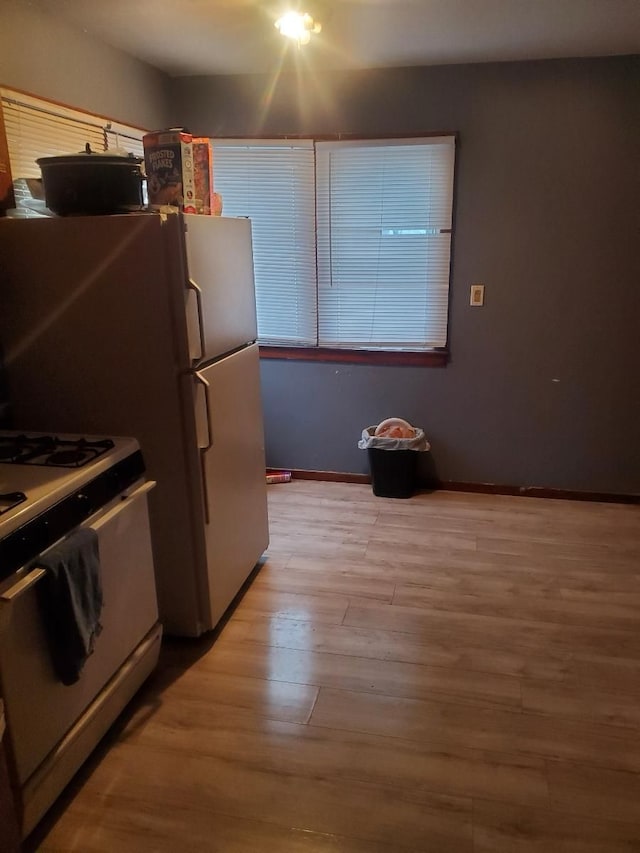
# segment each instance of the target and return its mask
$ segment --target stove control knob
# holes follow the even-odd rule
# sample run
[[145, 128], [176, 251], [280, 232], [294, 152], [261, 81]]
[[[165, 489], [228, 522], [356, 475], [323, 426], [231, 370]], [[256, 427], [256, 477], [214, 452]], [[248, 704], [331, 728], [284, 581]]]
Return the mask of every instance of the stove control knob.
[[76, 496], [76, 501], [79, 508], [82, 513], [85, 517], [89, 515], [91, 511], [90, 499], [86, 494], [79, 492]]

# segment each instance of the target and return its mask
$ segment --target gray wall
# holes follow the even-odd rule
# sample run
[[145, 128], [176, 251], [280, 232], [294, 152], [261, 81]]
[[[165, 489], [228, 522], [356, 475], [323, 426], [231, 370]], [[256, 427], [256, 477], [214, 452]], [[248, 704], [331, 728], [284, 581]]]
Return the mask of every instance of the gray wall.
[[76, 29], [56, 18], [35, 10], [24, 0], [0, 0], [0, 85], [17, 88], [35, 95], [117, 120], [150, 129], [163, 127], [167, 125], [166, 75], [92, 38], [80, 29]]
[[[362, 473], [367, 470], [366, 455], [355, 447], [362, 428], [394, 414], [423, 427], [432, 443], [436, 475], [445, 480], [626, 493], [640, 492], [639, 348], [640, 272], [638, 229], [639, 57], [631, 57], [334, 73], [304, 80], [284, 76], [268, 99], [270, 81], [262, 77], [182, 78], [171, 81], [173, 121], [183, 123], [198, 133], [216, 135], [353, 132], [371, 134], [458, 130], [457, 183], [449, 338], [452, 359], [445, 368], [382, 367], [276, 361], [262, 361], [269, 466]], [[485, 308], [469, 308], [469, 284], [485, 282]]]
[[[432, 443], [436, 472], [441, 479], [620, 492], [640, 492], [638, 336], [640, 264], [638, 250], [638, 57], [336, 73], [307, 78], [284, 75], [269, 96], [271, 80], [258, 76], [177, 79], [169, 82], [161, 73], [16, 0], [4, 0], [0, 9], [0, 83], [135, 124], [157, 127], [180, 122], [198, 133], [216, 135], [350, 132], [372, 134], [457, 130], [459, 136], [450, 326], [451, 361], [446, 368], [376, 367], [265, 361], [263, 366], [268, 462], [272, 466], [358, 472], [366, 471], [366, 456], [354, 447], [362, 427], [396, 413], [424, 427]], [[468, 307], [469, 283], [486, 283], [485, 308]]]

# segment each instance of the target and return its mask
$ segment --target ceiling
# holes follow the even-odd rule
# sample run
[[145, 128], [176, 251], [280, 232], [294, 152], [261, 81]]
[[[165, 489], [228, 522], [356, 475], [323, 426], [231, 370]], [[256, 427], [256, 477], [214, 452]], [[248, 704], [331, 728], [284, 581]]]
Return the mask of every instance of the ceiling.
[[640, 0], [307, 0], [293, 0], [322, 24], [322, 32], [301, 49], [281, 36], [272, 24], [284, 10], [284, 0], [64, 0], [31, 0], [31, 5], [64, 20], [98, 38], [174, 76], [212, 74], [266, 73], [297, 62], [315, 70], [362, 68], [594, 56], [640, 53]]

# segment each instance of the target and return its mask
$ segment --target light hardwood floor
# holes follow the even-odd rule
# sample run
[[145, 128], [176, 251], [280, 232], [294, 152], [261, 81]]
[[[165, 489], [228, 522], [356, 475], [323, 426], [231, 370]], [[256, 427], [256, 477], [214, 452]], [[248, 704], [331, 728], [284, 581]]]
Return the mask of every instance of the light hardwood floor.
[[446, 492], [422, 494], [407, 501], [375, 498], [367, 486], [296, 481], [269, 487], [272, 544], [267, 559], [217, 639], [166, 642], [159, 669], [31, 840], [30, 850], [93, 853], [385, 853], [629, 853], [640, 850], [640, 507]]

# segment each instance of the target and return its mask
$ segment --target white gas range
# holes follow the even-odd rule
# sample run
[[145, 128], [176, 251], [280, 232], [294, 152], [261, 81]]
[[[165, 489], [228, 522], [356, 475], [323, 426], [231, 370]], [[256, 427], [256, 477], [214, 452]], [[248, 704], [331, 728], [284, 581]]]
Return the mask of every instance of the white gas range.
[[[144, 479], [144, 460], [137, 441], [133, 438], [27, 433], [0, 431], [0, 691], [5, 705], [10, 766], [18, 796], [23, 837], [30, 832], [156, 664], [158, 658], [161, 632], [158, 617], [147, 496], [155, 484]], [[56, 674], [42, 616], [45, 571], [37, 566], [39, 558], [59, 546], [84, 527], [93, 530], [97, 538], [103, 603], [101, 631], [76, 683], [64, 684]]]

